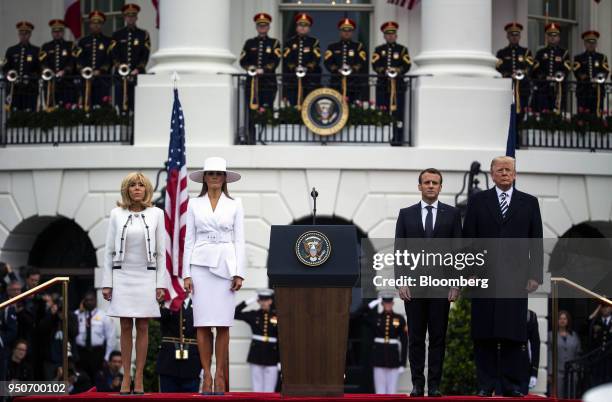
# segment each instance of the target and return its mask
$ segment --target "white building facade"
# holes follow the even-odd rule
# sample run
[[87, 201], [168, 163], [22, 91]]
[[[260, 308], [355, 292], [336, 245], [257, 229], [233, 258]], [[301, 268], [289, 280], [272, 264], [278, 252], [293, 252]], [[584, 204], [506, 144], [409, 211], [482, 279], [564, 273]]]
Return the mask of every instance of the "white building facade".
[[[119, 195], [120, 180], [130, 171], [140, 170], [153, 179], [167, 156], [169, 124], [172, 102], [172, 72], [179, 72], [178, 87], [185, 115], [187, 139], [187, 162], [190, 170], [201, 168], [206, 157], [216, 155], [226, 158], [232, 169], [241, 172], [243, 179], [229, 187], [231, 193], [242, 198], [245, 205], [248, 273], [240, 299], [249, 299], [256, 288], [267, 287], [266, 264], [270, 225], [287, 224], [311, 216], [310, 188], [318, 188], [317, 215], [349, 220], [371, 238], [393, 237], [398, 210], [418, 201], [417, 178], [420, 170], [433, 166], [445, 173], [441, 200], [454, 205], [454, 195], [461, 190], [463, 175], [473, 161], [480, 161], [485, 170], [492, 158], [505, 153], [511, 95], [510, 81], [497, 77], [494, 52], [505, 45], [504, 23], [515, 20], [524, 24], [523, 42], [538, 43], [544, 16], [534, 12], [529, 0], [425, 0], [409, 10], [381, 0], [342, 2], [284, 2], [276, 0], [234, 0], [228, 1], [160, 0], [160, 29], [155, 28], [155, 11], [150, 1], [137, 0], [142, 9], [138, 24], [152, 33], [151, 75], [141, 76], [136, 93], [134, 145], [33, 145], [0, 147], [0, 259], [16, 266], [27, 264], [34, 244], [48, 225], [63, 217], [73, 221], [87, 234], [97, 258], [93, 285], [99, 287], [108, 215]], [[386, 20], [399, 21], [399, 42], [407, 45], [414, 60], [413, 147], [393, 147], [369, 144], [360, 146], [272, 145], [236, 145], [236, 89], [231, 74], [239, 71], [236, 61], [245, 38], [255, 36], [251, 16], [262, 11], [274, 16], [270, 36], [281, 37], [291, 11], [321, 12], [358, 12], [367, 26], [370, 53], [383, 40], [378, 27]], [[517, 150], [518, 188], [539, 197], [546, 237], [560, 237], [578, 223], [612, 220], [612, 153], [551, 149]], [[559, 18], [567, 28], [567, 42], [576, 53], [582, 51], [579, 33], [590, 28], [601, 31], [600, 51], [612, 55], [612, 2], [569, 1], [571, 13], [559, 6]], [[26, 18], [36, 25], [32, 42], [38, 44], [48, 40], [47, 19], [63, 16], [63, 0], [0, 1], [0, 49], [13, 44], [15, 22]], [[231, 332], [230, 358], [232, 391], [251, 390], [246, 359], [250, 338], [247, 326], [238, 322]], [[540, 318], [541, 342], [547, 339], [547, 305], [545, 297], [530, 304]], [[537, 392], [546, 390], [546, 346], [543, 342]], [[407, 370], [400, 379], [400, 391], [411, 392], [410, 376]], [[190, 182], [190, 193], [196, 196], [200, 189]]]

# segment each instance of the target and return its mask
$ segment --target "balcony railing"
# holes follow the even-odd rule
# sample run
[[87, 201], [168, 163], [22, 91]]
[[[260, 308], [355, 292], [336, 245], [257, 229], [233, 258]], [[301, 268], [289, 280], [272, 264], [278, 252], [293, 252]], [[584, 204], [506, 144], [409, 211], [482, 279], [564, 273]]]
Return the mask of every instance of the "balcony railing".
[[0, 82], [0, 98], [3, 107], [0, 112], [0, 146], [30, 144], [51, 144], [106, 143], [133, 144], [134, 121], [133, 108], [133, 93], [136, 77], [126, 79], [116, 76], [97, 76], [87, 80], [80, 76], [64, 76], [60, 78], [54, 77], [48, 80], [38, 79], [17, 79], [13, 81], [4, 80]]
[[554, 148], [587, 150], [593, 152], [600, 150], [612, 150], [612, 83], [592, 83], [558, 82], [554, 81], [532, 81], [521, 86], [521, 101], [526, 104], [519, 115], [518, 130], [518, 146], [523, 149], [530, 148]]
[[[411, 126], [412, 81], [410, 77], [397, 78], [397, 84], [395, 88], [396, 110], [391, 112], [389, 105], [391, 93], [385, 89], [377, 88], [377, 75], [351, 75], [351, 80], [347, 87], [349, 114], [348, 120], [343, 129], [333, 135], [320, 135], [315, 133], [304, 124], [301, 115], [301, 109], [297, 107], [298, 99], [294, 99], [297, 88], [295, 74], [280, 74], [266, 77], [268, 83], [260, 82], [257, 88], [260, 94], [266, 91], [271, 104], [259, 105], [258, 98], [251, 97], [252, 83], [248, 74], [234, 74], [236, 93], [236, 130], [235, 143], [242, 144], [305, 143], [322, 145], [343, 144], [388, 144], [402, 146], [411, 146]], [[334, 84], [330, 75], [309, 74], [308, 78], [312, 80], [302, 88], [303, 100], [310, 91], [320, 88], [331, 87], [341, 92], [340, 88]]]

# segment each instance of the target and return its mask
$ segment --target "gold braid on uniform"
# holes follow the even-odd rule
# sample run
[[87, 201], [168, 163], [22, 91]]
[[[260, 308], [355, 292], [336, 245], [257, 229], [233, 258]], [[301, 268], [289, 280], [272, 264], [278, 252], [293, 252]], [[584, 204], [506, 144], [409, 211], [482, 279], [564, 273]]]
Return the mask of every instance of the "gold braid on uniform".
[[298, 84], [297, 103], [297, 110], [301, 110], [302, 100], [303, 94], [302, 77], [298, 77]]
[[520, 91], [520, 82], [517, 80], [513, 78], [514, 94], [515, 99], [516, 113], [519, 114], [521, 113]]
[[251, 77], [250, 89], [250, 93], [249, 106], [251, 110], [257, 110], [259, 106], [258, 101], [258, 96], [257, 92], [258, 86], [258, 79], [257, 75], [255, 75]]

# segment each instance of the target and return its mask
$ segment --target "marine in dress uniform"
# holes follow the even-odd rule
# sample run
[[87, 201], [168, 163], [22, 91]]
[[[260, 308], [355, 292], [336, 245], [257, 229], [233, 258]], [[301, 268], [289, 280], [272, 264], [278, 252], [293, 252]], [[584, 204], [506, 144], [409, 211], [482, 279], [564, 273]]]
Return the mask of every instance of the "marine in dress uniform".
[[111, 60], [108, 50], [112, 39], [100, 32], [106, 19], [105, 14], [97, 10], [93, 10], [89, 15], [90, 28], [92, 33], [79, 40], [74, 55], [76, 59], [77, 68], [77, 72], [82, 75], [85, 68], [91, 68], [93, 71], [93, 76], [90, 80], [82, 79], [83, 85], [81, 94], [83, 107], [87, 110], [91, 107], [102, 105], [104, 97], [110, 97], [110, 80], [106, 75], [110, 74]]
[[15, 80], [9, 83], [6, 105], [7, 109], [12, 110], [27, 110], [34, 111], [36, 108], [38, 89], [38, 79], [40, 71], [39, 54], [39, 47], [33, 45], [29, 42], [34, 25], [27, 21], [20, 21], [15, 25], [18, 31], [19, 43], [8, 48], [5, 55], [5, 59], [3, 67], [3, 72], [8, 80], [10, 75], [16, 75]]
[[509, 45], [499, 50], [496, 55], [497, 59], [496, 69], [501, 73], [503, 78], [512, 78], [513, 82], [513, 87], [516, 103], [516, 110], [519, 122], [524, 112], [524, 108], [528, 106], [530, 93], [530, 87], [529, 78], [534, 62], [533, 56], [528, 48], [520, 46], [521, 33], [523, 29], [523, 25], [517, 22], [512, 22], [505, 25], [504, 30], [506, 31]]
[[245, 91], [247, 101], [251, 110], [256, 110], [260, 107], [272, 107], [277, 91], [277, 84], [275, 75], [275, 71], [279, 64], [282, 55], [281, 52], [280, 42], [276, 39], [267, 36], [272, 18], [269, 14], [263, 13], [258, 13], [253, 18], [258, 34], [257, 36], [249, 39], [245, 42], [240, 57], [240, 64], [242, 68], [246, 70], [248, 74]]
[[326, 68], [332, 75], [331, 82], [331, 87], [341, 92], [344, 98], [348, 98], [349, 103], [359, 100], [368, 99], [368, 77], [363, 75], [368, 73], [367, 58], [367, 53], [364, 45], [360, 42], [356, 42], [351, 40], [353, 33], [356, 28], [356, 22], [348, 18], [344, 18], [338, 22], [337, 26], [340, 31], [340, 41], [330, 44], [324, 55], [324, 64]]
[[566, 82], [568, 75], [572, 70], [571, 60], [567, 50], [559, 46], [560, 34], [560, 26], [556, 23], [549, 23], [545, 27], [548, 45], [537, 52], [535, 57], [535, 61], [532, 72], [532, 78], [538, 81], [534, 84], [534, 109], [539, 112], [546, 111], [554, 111], [559, 114], [564, 107], [565, 92], [567, 87]]
[[51, 19], [49, 23], [53, 40], [42, 45], [40, 53], [40, 62], [42, 70], [50, 69], [53, 73], [53, 78], [47, 81], [43, 88], [45, 92], [45, 103], [48, 108], [69, 103], [74, 103], [77, 99], [74, 84], [69, 76], [73, 74], [74, 70], [74, 60], [73, 55], [74, 47], [74, 43], [64, 39], [65, 27], [65, 22], [60, 19]]
[[166, 393], [177, 392], [198, 392], [199, 380], [199, 375], [202, 368], [200, 363], [196, 337], [196, 331], [193, 325], [193, 311], [191, 298], [187, 298], [180, 306], [180, 310], [174, 311], [161, 305], [160, 310], [161, 316], [160, 320], [161, 342], [157, 359], [156, 370], [159, 376], [160, 392]]
[[[309, 92], [318, 87], [320, 83], [320, 76], [321, 72], [320, 61], [321, 53], [318, 39], [307, 35], [313, 22], [312, 17], [305, 13], [298, 13], [294, 18], [297, 34], [286, 41], [283, 53], [283, 84], [285, 88], [285, 96], [290, 104], [301, 107], [302, 102]], [[295, 74], [301, 70], [306, 74], [301, 78]]]
[[[385, 43], [376, 47], [372, 55], [372, 65], [377, 75], [376, 94], [376, 105], [380, 108], [385, 108], [396, 117], [399, 121], [404, 122], [404, 117], [405, 113], [404, 109], [407, 86], [402, 77], [411, 69], [411, 61], [408, 49], [404, 46], [396, 42], [399, 25], [396, 21], [389, 21], [382, 24], [380, 28], [384, 35]], [[397, 127], [394, 134], [393, 143], [398, 145], [403, 142], [403, 126]]]
[[235, 319], [244, 321], [250, 326], [252, 333], [252, 339], [247, 360], [250, 365], [251, 370], [252, 386], [254, 392], [274, 392], [275, 390], [278, 378], [278, 364], [280, 360], [278, 344], [278, 326], [276, 311], [272, 309], [273, 297], [273, 291], [269, 289], [262, 289], [257, 292], [258, 296], [257, 300], [261, 308], [256, 310], [244, 311], [247, 306], [252, 303], [252, 300], [240, 302], [237, 306], [235, 312]]
[[591, 30], [583, 33], [582, 36], [585, 46], [585, 52], [575, 56], [573, 66], [574, 72], [577, 82], [577, 87], [576, 92], [578, 111], [586, 113], [595, 113], [599, 116], [601, 116], [604, 104], [605, 96], [605, 81], [609, 75], [610, 69], [606, 55], [596, 51], [597, 41], [600, 36], [599, 32]]
[[[112, 61], [115, 76], [121, 77], [114, 80], [115, 98], [116, 105], [124, 112], [134, 110], [134, 91], [136, 84], [136, 75], [145, 73], [147, 63], [148, 63], [150, 51], [150, 38], [148, 32], [137, 27], [136, 24], [140, 8], [137, 4], [127, 3], [122, 8], [122, 12], [126, 23], [125, 27], [120, 29], [113, 33], [109, 51]], [[125, 69], [127, 75], [123, 76], [119, 73], [121, 69]]]
[[609, 351], [612, 347], [612, 306], [601, 302], [599, 314], [591, 321], [589, 329], [589, 347], [591, 351], [599, 351], [600, 355], [607, 355], [607, 358], [601, 361], [592, 368], [591, 381], [591, 385], [594, 386], [606, 383], [612, 381], [612, 358]]
[[[380, 394], [392, 394], [397, 393], [397, 385], [400, 374], [404, 371], [407, 361], [408, 329], [405, 318], [393, 311], [395, 293], [387, 291], [381, 291], [378, 299], [368, 305], [372, 309], [365, 317], [366, 323], [372, 327], [374, 334], [373, 352], [372, 353], [373, 358], [375, 393]], [[375, 309], [378, 304], [382, 304], [383, 310], [380, 314]]]

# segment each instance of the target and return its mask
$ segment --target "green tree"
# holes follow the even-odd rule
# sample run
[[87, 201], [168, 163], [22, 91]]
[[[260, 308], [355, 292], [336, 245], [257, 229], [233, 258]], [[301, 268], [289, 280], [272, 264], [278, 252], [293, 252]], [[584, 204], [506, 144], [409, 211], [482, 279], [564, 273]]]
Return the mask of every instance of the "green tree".
[[473, 345], [471, 335], [471, 302], [468, 298], [460, 297], [452, 306], [449, 316], [449, 323], [447, 332], [445, 357], [441, 388], [441, 392], [446, 395], [470, 395], [475, 393], [477, 389], [476, 373], [474, 360]]

